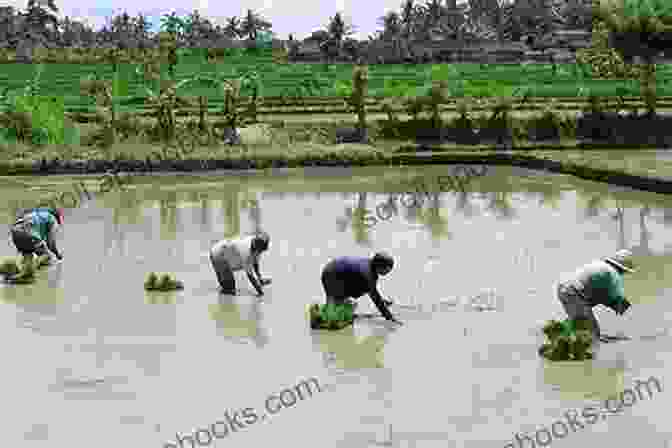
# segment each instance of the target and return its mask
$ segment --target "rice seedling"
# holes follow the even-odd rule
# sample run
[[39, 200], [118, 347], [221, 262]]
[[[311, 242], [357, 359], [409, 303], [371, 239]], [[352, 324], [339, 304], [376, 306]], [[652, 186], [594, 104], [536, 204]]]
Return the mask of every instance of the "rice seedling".
[[147, 291], [168, 291], [179, 290], [183, 289], [184, 285], [181, 281], [175, 279], [173, 275], [165, 273], [160, 275], [154, 272], [150, 272], [147, 277], [144, 283], [144, 289]]
[[543, 328], [543, 332], [546, 337], [547, 342], [542, 345], [539, 349], [540, 356], [552, 361], [581, 361], [593, 359], [594, 354], [591, 350], [593, 343], [593, 339], [590, 327], [590, 322], [584, 319], [579, 319], [575, 320], [566, 320], [562, 322], [554, 320], [548, 321]]
[[353, 305], [348, 303], [342, 304], [326, 304], [320, 305], [314, 302], [308, 309], [311, 330], [312, 329], [340, 330], [352, 324], [354, 320]]

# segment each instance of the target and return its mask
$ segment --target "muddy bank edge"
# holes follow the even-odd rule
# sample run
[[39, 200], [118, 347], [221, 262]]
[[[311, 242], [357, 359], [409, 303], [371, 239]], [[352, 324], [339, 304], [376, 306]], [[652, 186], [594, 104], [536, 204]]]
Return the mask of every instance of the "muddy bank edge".
[[586, 164], [581, 164], [551, 160], [515, 151], [502, 152], [438, 152], [421, 154], [413, 153], [401, 153], [385, 155], [374, 153], [369, 156], [359, 155], [355, 158], [309, 157], [293, 160], [268, 159], [258, 160], [214, 159], [183, 159], [155, 161], [147, 160], [45, 160], [34, 162], [18, 161], [0, 162], [0, 176], [25, 175], [45, 175], [94, 174], [115, 171], [147, 174], [165, 172], [203, 172], [215, 170], [235, 170], [324, 166], [342, 167], [347, 166], [394, 166], [436, 164], [483, 164], [515, 166], [571, 175], [584, 179], [658, 193], [667, 194], [672, 193], [672, 178], [668, 179], [648, 176], [642, 176], [617, 170], [591, 167]]

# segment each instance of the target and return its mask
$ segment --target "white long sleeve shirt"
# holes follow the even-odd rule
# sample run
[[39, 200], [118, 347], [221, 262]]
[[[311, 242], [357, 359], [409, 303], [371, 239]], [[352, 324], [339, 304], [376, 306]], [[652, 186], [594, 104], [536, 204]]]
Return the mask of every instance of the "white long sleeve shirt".
[[252, 267], [257, 258], [252, 256], [251, 251], [251, 246], [254, 236], [249, 236], [240, 239], [222, 240], [214, 244], [210, 250], [210, 254], [215, 257], [221, 256], [225, 257], [233, 271], [244, 270], [249, 271]]

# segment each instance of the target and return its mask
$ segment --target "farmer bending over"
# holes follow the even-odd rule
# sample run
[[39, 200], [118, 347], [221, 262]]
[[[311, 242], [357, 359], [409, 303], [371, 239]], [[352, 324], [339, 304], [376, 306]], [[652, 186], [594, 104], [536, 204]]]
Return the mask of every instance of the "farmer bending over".
[[339, 257], [329, 262], [323, 269], [321, 279], [325, 293], [327, 303], [341, 304], [346, 303], [351, 303], [350, 298], [357, 299], [367, 293], [377, 308], [386, 319], [401, 324], [390, 312], [387, 307], [393, 303], [383, 299], [377, 290], [378, 277], [386, 275], [392, 270], [394, 263], [392, 257], [385, 253], [380, 252], [375, 254], [372, 258], [360, 257]]
[[63, 258], [56, 246], [54, 236], [59, 226], [63, 224], [62, 209], [46, 208], [35, 208], [21, 213], [11, 228], [10, 232], [14, 245], [24, 258], [24, 262], [29, 256], [32, 260], [33, 254], [40, 256], [47, 255], [51, 261], [52, 253], [59, 261]]
[[223, 240], [216, 243], [210, 250], [210, 259], [218, 280], [222, 293], [236, 295], [235, 278], [233, 272], [241, 270], [245, 270], [248, 278], [256, 290], [259, 296], [263, 295], [262, 285], [268, 285], [272, 280], [262, 278], [259, 269], [259, 256], [269, 248], [270, 237], [266, 232], [234, 240]]
[[602, 305], [610, 308], [622, 316], [631, 305], [624, 295], [624, 284], [623, 277], [624, 273], [632, 273], [636, 271], [632, 262], [632, 253], [628, 250], [620, 250], [613, 256], [591, 262], [573, 273], [570, 278], [560, 282], [557, 287], [557, 296], [570, 319], [584, 318], [592, 322], [594, 339], [604, 341], [609, 340], [601, 335], [599, 325], [592, 309], [595, 305]]

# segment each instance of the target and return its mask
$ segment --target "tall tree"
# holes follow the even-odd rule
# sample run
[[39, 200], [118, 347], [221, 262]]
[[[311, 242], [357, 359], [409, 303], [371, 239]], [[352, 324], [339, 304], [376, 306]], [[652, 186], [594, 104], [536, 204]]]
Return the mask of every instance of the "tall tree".
[[268, 31], [272, 28], [272, 24], [269, 22], [264, 20], [260, 15], [256, 14], [250, 9], [248, 9], [247, 14], [241, 25], [241, 30], [243, 34], [252, 40], [257, 40], [257, 33], [260, 31]]
[[327, 30], [331, 38], [338, 42], [342, 42], [343, 38], [352, 34], [353, 32], [353, 27], [345, 22], [342, 17], [340, 12], [338, 12], [331, 18], [327, 28]]
[[383, 25], [383, 30], [382, 34], [383, 38], [391, 38], [401, 36], [403, 28], [402, 21], [400, 14], [395, 11], [389, 11], [383, 16], [378, 19], [379, 24]]
[[223, 34], [227, 37], [235, 39], [243, 36], [244, 34], [241, 28], [240, 19], [236, 16], [231, 17], [227, 18], [227, 22], [223, 30]]
[[[37, 38], [43, 41], [52, 41], [56, 40], [59, 25], [57, 17], [54, 13], [58, 13], [59, 11], [55, 4], [54, 0], [39, 1], [37, 0], [28, 0], [27, 10], [24, 15], [25, 20], [26, 30], [33, 38]], [[42, 7], [45, 3], [47, 8]]]

